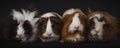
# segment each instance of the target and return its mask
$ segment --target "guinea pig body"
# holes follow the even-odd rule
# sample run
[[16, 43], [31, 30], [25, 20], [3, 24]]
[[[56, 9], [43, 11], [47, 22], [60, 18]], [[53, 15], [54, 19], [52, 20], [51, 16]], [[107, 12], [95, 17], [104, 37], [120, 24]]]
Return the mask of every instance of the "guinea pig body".
[[65, 12], [62, 17], [63, 25], [62, 31], [62, 35], [61, 42], [67, 41], [74, 42], [80, 42], [85, 40], [84, 34], [86, 22], [85, 15], [80, 9], [72, 9], [74, 8], [70, 9], [66, 11]]
[[118, 29], [117, 19], [113, 16], [112, 16], [109, 14], [105, 12], [101, 12], [95, 11], [97, 12], [91, 12], [88, 16], [88, 28], [89, 26], [88, 33], [88, 40], [91, 41], [109, 41], [117, 39], [117, 35]]
[[[33, 12], [27, 11], [23, 9], [22, 8], [22, 12], [14, 10], [13, 11], [11, 14], [13, 16], [9, 16], [7, 20], [7, 23], [5, 23], [7, 27], [8, 25], [8, 27], [9, 28], [5, 27], [4, 32], [4, 36], [9, 39], [14, 39], [21, 40], [21, 42], [31, 42], [35, 40], [35, 37], [33, 37], [36, 33], [35, 34], [36, 30], [35, 32], [36, 28], [36, 24], [35, 23], [37, 22], [38, 18], [34, 18], [34, 17], [36, 14], [36, 13], [34, 10]], [[6, 31], [7, 30], [9, 31]], [[10, 34], [9, 35], [9, 33], [10, 33]], [[34, 38], [34, 39], [33, 40], [33, 38]]]
[[40, 18], [38, 28], [38, 34], [37, 32], [38, 36], [42, 42], [48, 42], [55, 41], [59, 41], [59, 40], [61, 33], [62, 23], [61, 16], [58, 14], [54, 12], [50, 12], [43, 14]]

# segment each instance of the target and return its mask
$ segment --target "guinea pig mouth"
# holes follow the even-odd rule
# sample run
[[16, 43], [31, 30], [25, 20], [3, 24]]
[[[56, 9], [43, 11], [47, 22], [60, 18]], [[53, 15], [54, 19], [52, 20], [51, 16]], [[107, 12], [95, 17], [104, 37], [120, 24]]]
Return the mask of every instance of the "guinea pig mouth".
[[19, 40], [23, 39], [25, 37], [17, 36], [16, 35], [16, 39]]
[[74, 33], [80, 32], [81, 31], [75, 30]]
[[76, 33], [81, 32], [79, 30], [75, 30], [74, 29], [73, 34]]
[[92, 36], [90, 40], [97, 41], [95, 40], [99, 40], [99, 39], [97, 35], [93, 35], [95, 36]]

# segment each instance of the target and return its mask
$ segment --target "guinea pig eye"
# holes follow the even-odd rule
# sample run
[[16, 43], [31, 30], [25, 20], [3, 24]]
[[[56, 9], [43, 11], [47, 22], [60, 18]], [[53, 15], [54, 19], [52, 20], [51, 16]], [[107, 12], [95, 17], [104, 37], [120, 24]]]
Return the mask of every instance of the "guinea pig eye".
[[106, 24], [102, 27], [106, 28], [109, 28], [109, 24]]
[[89, 20], [88, 23], [88, 25], [90, 25], [94, 23], [93, 20]]
[[72, 23], [72, 19], [70, 22]]
[[104, 19], [103, 17], [98, 20], [101, 21], [101, 22], [105, 20]]
[[47, 28], [46, 27], [45, 23], [43, 26], [43, 29]]
[[53, 29], [55, 26], [56, 25], [52, 25]]
[[95, 29], [95, 26], [92, 26], [91, 29]]

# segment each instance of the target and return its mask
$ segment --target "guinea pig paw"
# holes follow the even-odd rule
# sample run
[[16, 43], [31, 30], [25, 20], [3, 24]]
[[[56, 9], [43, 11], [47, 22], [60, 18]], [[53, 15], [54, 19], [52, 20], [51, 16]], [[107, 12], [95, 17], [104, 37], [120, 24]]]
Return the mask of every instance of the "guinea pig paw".
[[65, 41], [63, 40], [58, 41], [61, 43], [62, 43]]
[[27, 41], [27, 39], [25, 38], [23, 38], [21, 42], [22, 43], [28, 42]]
[[69, 39], [71, 40], [69, 41], [76, 42], [77, 42], [78, 39], [74, 37]]
[[35, 40], [35, 38], [31, 38], [27, 41], [32, 42], [36, 41]]

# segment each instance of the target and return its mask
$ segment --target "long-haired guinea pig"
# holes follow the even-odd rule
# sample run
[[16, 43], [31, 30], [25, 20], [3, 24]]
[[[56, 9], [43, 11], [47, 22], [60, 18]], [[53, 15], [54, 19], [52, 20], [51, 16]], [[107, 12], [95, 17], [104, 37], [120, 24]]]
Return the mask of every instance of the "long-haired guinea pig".
[[36, 23], [39, 18], [35, 18], [37, 12], [35, 11], [31, 11], [23, 9], [21, 10], [23, 11], [18, 11], [13, 9], [11, 15], [6, 18], [6, 20], [4, 30], [4, 37], [9, 40], [20, 40], [22, 42], [29, 42], [27, 41], [31, 42], [35, 40], [36, 36], [36, 35], [37, 27], [36, 29], [37, 24]]
[[62, 22], [61, 17], [60, 15], [54, 12], [47, 12], [49, 13], [44, 13], [41, 17], [40, 15], [40, 20], [37, 22], [39, 22], [38, 29], [38, 33], [37, 33], [39, 38], [41, 41], [42, 42], [48, 42], [59, 41], [61, 33], [62, 26]]
[[87, 20], [88, 26], [88, 40], [91, 41], [107, 41], [116, 40], [117, 38], [117, 32], [119, 31], [118, 26], [117, 19], [113, 16], [106, 12], [102, 12], [98, 11], [92, 12], [90, 11], [88, 15], [88, 22]]
[[86, 17], [84, 13], [79, 9], [75, 9], [74, 8], [70, 9], [64, 12], [63, 17], [62, 15], [63, 26], [62, 31], [62, 35], [61, 42], [67, 41], [70, 42], [80, 42], [85, 40], [85, 35], [84, 35], [86, 23]]

